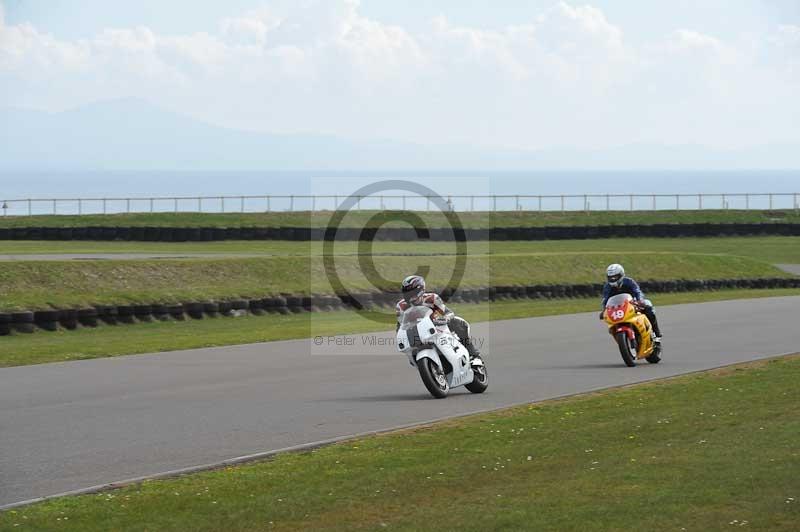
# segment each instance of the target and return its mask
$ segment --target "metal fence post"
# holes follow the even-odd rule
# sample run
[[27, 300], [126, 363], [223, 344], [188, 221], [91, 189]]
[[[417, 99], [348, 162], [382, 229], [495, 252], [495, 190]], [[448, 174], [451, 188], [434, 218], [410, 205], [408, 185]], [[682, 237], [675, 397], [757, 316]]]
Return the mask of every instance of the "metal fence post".
[[290, 195], [290, 209], [289, 207], [290, 212], [293, 212], [294, 210], [294, 195]]
[[177, 213], [178, 213], [178, 199], [176, 198], [174, 198], [174, 212]]
[[80, 199], [78, 199], [78, 214], [81, 215], [82, 213], [82, 200]]
[[698, 204], [699, 210], [702, 210], [703, 208], [703, 196], [702, 194], [698, 194]]
[[606, 211], [610, 211], [610, 195], [608, 194], [606, 194]]
[[656, 196], [657, 195], [653, 194], [652, 199], [652, 209], [655, 210], [657, 209], [657, 205]]
[[493, 211], [497, 212], [497, 197], [496, 195], [492, 195], [493, 203]]
[[104, 197], [103, 201], [102, 199], [103, 211], [104, 216], [107, 212], [107, 201]]
[[678, 194], [677, 193], [675, 197], [676, 199], [676, 210], [680, 210], [680, 195]]
[[130, 198], [126, 198], [126, 213], [129, 214], [130, 214]]
[[538, 197], [538, 209], [540, 213], [542, 210], [542, 197], [540, 194]]
[[515, 207], [516, 211], [520, 211], [521, 209], [519, 198], [519, 195], [516, 195], [515, 198]]
[[202, 212], [202, 198], [200, 197], [197, 198], [198, 212]]
[[27, 201], [28, 205], [28, 216], [31, 216], [32, 214], [32, 202], [29, 198]]
[[219, 198], [220, 199], [221, 211], [223, 214], [225, 211], [225, 200], [224, 196]]
[[746, 206], [746, 210], [749, 210], [750, 206], [750, 195], [751, 194], [747, 193], [745, 195]]
[[773, 208], [773, 194], [769, 194], [769, 209], [772, 210]]
[[56, 215], [57, 213], [57, 201], [55, 198], [53, 201], [53, 214]]
[[271, 196], [267, 195], [266, 197], [267, 207], [267, 212], [270, 212], [271, 210]]
[[474, 204], [474, 196], [470, 196], [470, 211], [473, 212], [474, 212], [475, 209]]
[[563, 195], [562, 194], [560, 198], [561, 200], [561, 211], [562, 213], [565, 212], [565, 196]]
[[631, 193], [629, 196], [629, 203], [630, 207], [629, 210], [632, 211], [634, 210], [634, 197]]
[[244, 206], [245, 199], [244, 196], [241, 196], [240, 199], [240, 212], [243, 213], [244, 213], [245, 204]]

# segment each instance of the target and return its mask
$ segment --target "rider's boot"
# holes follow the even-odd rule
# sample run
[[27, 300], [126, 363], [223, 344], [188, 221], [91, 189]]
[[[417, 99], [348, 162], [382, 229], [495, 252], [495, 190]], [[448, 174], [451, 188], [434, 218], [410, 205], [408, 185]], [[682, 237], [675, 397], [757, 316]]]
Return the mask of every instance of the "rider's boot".
[[466, 347], [469, 353], [470, 357], [470, 359], [478, 358], [482, 358], [482, 356], [478, 349], [471, 343], [473, 342], [467, 342]]
[[657, 343], [661, 343], [662, 339], [662, 336], [658, 322], [658, 321], [654, 313], [652, 315], [651, 323], [655, 337], [654, 341]]

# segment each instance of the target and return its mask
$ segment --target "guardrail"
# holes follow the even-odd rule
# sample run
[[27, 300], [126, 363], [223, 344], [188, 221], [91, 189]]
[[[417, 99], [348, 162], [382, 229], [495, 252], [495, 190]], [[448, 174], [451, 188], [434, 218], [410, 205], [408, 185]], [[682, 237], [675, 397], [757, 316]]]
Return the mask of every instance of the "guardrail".
[[[459, 212], [488, 211], [537, 211], [541, 212], [596, 211], [739, 209], [747, 210], [800, 209], [800, 192], [788, 193], [641, 194], [620, 194], [500, 195], [446, 195], [447, 202], [451, 210]], [[0, 201], [3, 216], [66, 215], [173, 212], [196, 213], [250, 213], [263, 212], [334, 211], [347, 195], [224, 195], [215, 196], [71, 198], [50, 198], [10, 199]], [[355, 208], [369, 210], [395, 209], [400, 210], [431, 211], [434, 197], [410, 195], [380, 195], [359, 197]]]

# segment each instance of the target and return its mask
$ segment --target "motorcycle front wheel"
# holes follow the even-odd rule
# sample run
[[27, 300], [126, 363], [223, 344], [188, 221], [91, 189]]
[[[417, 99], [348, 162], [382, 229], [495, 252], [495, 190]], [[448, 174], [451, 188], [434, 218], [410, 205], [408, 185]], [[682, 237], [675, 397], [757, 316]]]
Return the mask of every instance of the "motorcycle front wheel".
[[628, 336], [625, 332], [616, 332], [616, 338], [620, 353], [625, 364], [629, 367], [635, 367], [636, 352], [632, 350]]
[[423, 383], [432, 396], [439, 399], [444, 398], [449, 394], [449, 386], [445, 375], [442, 369], [434, 362], [428, 358], [422, 358], [417, 363], [418, 370]]
[[479, 394], [484, 392], [488, 387], [488, 373], [485, 366], [473, 366], [474, 378], [472, 382], [465, 385], [465, 388], [472, 393]]

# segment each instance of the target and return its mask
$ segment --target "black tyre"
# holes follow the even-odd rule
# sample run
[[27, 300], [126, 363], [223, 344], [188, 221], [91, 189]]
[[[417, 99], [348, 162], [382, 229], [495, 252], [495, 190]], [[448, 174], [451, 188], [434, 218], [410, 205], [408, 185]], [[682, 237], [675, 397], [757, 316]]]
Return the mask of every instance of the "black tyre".
[[442, 369], [434, 362], [428, 358], [421, 358], [417, 364], [418, 370], [423, 383], [433, 397], [440, 399], [447, 397], [449, 390], [449, 385], [447, 382], [446, 377]]
[[473, 366], [472, 368], [474, 372], [474, 380], [469, 384], [465, 385], [465, 388], [472, 393], [479, 394], [484, 392], [488, 387], [488, 372], [485, 366]]
[[12, 322], [11, 314], [7, 313], [0, 313], [0, 336], [9, 335], [11, 331], [11, 320]]
[[657, 346], [651, 355], [646, 358], [647, 362], [651, 363], [652, 364], [656, 364], [660, 362], [661, 360], [662, 348], [661, 346]]
[[625, 332], [616, 332], [616, 338], [620, 353], [625, 364], [629, 367], [635, 366], [635, 351], [632, 349], [630, 340]]

